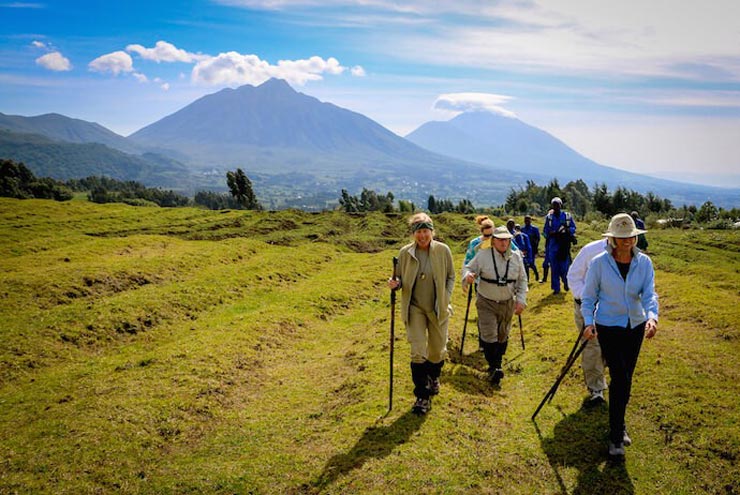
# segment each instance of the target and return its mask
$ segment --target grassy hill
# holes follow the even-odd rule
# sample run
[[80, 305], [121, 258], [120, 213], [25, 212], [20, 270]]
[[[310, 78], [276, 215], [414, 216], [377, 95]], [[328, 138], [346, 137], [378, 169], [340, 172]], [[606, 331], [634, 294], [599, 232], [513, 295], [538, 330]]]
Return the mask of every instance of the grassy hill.
[[[483, 381], [484, 359], [475, 349], [475, 323], [469, 324], [464, 360], [458, 356], [466, 300], [461, 290], [454, 291], [456, 314], [450, 324], [450, 358], [443, 371], [441, 393], [427, 418], [413, 417], [408, 351], [401, 322], [396, 323], [394, 408], [388, 415], [389, 296], [385, 285], [394, 255], [407, 238], [403, 216], [297, 212], [216, 212], [193, 209], [165, 209], [2, 198], [0, 208], [0, 493], [244, 493], [267, 494], [354, 493], [719, 493], [740, 494], [740, 306], [740, 237], [737, 232], [653, 230], [649, 234], [662, 310], [659, 334], [643, 345], [627, 419], [634, 442], [623, 465], [606, 462], [607, 410], [581, 410], [584, 391], [580, 370], [572, 370], [555, 397], [532, 423], [530, 416], [554, 380], [575, 338], [570, 294], [553, 296], [544, 285], [532, 285], [524, 318], [525, 352], [514, 339], [506, 356], [503, 389], [495, 391]], [[449, 243], [459, 266], [467, 239], [474, 234], [472, 217], [442, 215], [435, 218], [439, 236]], [[599, 236], [605, 225], [581, 225], [580, 243]]]

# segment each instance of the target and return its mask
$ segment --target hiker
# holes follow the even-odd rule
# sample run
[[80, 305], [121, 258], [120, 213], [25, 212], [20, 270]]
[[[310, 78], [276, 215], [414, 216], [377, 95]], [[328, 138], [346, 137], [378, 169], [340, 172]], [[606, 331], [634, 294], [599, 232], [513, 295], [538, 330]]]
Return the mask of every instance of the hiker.
[[538, 247], [539, 249], [540, 233], [538, 228], [532, 224], [532, 216], [528, 214], [524, 216], [524, 225], [520, 230], [529, 237], [532, 250], [532, 261], [531, 268], [534, 270], [535, 280], [539, 280], [539, 275], [536, 264], [536, 259], [539, 254]]
[[[581, 311], [582, 298], [588, 266], [594, 257], [606, 251], [608, 244], [606, 237], [586, 244], [578, 253], [574, 259], [568, 271], [567, 277], [574, 300], [574, 318], [577, 331], [580, 336], [584, 328], [584, 321]], [[590, 339], [583, 350], [581, 364], [585, 382], [589, 395], [584, 402], [584, 406], [588, 408], [599, 406], [605, 402], [604, 393], [607, 386], [604, 374], [604, 361], [598, 339]]]
[[[637, 247], [642, 251], [647, 252], [648, 244], [649, 244], [646, 238], [645, 234], [639, 234], [637, 241]], [[637, 228], [645, 231], [645, 225], [642, 219], [639, 217], [639, 213], [636, 211], [632, 211], [631, 216], [633, 219]]]
[[494, 222], [487, 216], [483, 215], [479, 215], [475, 217], [475, 222], [479, 227], [481, 234], [469, 241], [465, 256], [463, 265], [467, 264], [474, 257], [478, 250], [481, 243], [486, 239], [490, 239], [491, 236], [495, 227]]
[[[474, 238], [469, 242], [466, 252], [463, 264], [463, 271], [466, 264], [471, 261], [480, 248], [481, 243], [487, 240], [489, 244], [495, 227], [494, 223], [488, 216], [482, 215], [477, 215], [475, 221], [479, 227], [481, 235]], [[483, 342], [480, 336], [480, 328], [478, 334], [479, 351], [483, 351]], [[478, 283], [476, 280], [474, 290], [477, 290]]]
[[554, 294], [559, 294], [561, 279], [564, 284], [565, 291], [569, 290], [568, 282], [566, 277], [570, 260], [570, 247], [575, 237], [576, 227], [571, 214], [562, 210], [562, 200], [558, 197], [554, 197], [551, 202], [552, 212], [546, 216], [543, 232], [547, 239], [546, 246], [546, 253], [552, 273], [551, 286]]
[[[543, 270], [543, 277], [539, 281], [539, 283], [547, 283], [548, 274], [550, 269], [550, 264], [548, 256], [549, 238], [545, 235], [545, 243], [542, 266]], [[554, 212], [551, 208], [546, 215], [550, 215]]]
[[535, 276], [537, 276], [536, 266], [534, 264], [534, 255], [530, 240], [527, 234], [523, 233], [520, 225], [515, 223], [513, 234], [513, 244], [519, 248], [523, 258], [527, 279], [529, 282], [529, 272], [530, 268], [534, 268]]
[[455, 276], [451, 251], [447, 245], [433, 239], [434, 229], [432, 219], [425, 213], [417, 213], [410, 217], [409, 222], [414, 241], [401, 248], [398, 258], [398, 278], [389, 280], [388, 285], [393, 290], [402, 289], [401, 302], [401, 315], [407, 331], [407, 336], [411, 349], [411, 370], [416, 400], [411, 411], [420, 415], [426, 414], [431, 408], [431, 397], [438, 394], [440, 389], [439, 379], [447, 352], [448, 322], [451, 311], [450, 301], [454, 286]]
[[657, 331], [658, 311], [658, 298], [654, 288], [654, 269], [651, 259], [636, 247], [637, 236], [646, 230], [637, 229], [633, 220], [629, 214], [621, 213], [613, 217], [605, 234], [608, 244], [606, 251], [596, 256], [588, 267], [582, 298], [581, 310], [585, 325], [583, 337], [589, 341], [597, 337], [610, 374], [609, 393], [609, 438], [608, 451], [610, 456], [624, 456], [626, 447], [633, 442], [626, 431], [625, 414], [631, 391], [633, 373], [637, 362], [643, 338], [652, 338]]
[[502, 367], [502, 360], [507, 348], [513, 315], [521, 314], [526, 306], [527, 283], [523, 260], [520, 253], [512, 250], [511, 243], [512, 236], [504, 226], [494, 229], [491, 249], [484, 245], [464, 268], [462, 285], [465, 292], [469, 285], [479, 279], [476, 306], [478, 312], [479, 328], [484, 348], [484, 355], [489, 366], [489, 379], [492, 385], [499, 386], [504, 374]]

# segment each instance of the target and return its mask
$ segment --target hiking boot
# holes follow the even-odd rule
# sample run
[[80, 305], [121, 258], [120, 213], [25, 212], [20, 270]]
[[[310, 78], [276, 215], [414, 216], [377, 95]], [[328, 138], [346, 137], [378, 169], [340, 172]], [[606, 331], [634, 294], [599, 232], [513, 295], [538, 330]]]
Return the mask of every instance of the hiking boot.
[[429, 377], [428, 382], [427, 388], [428, 388], [431, 395], [438, 395], [440, 391], [440, 380], [437, 376], [436, 378]]
[[412, 413], [419, 415], [424, 415], [428, 413], [431, 409], [432, 405], [431, 404], [431, 398], [426, 399], [418, 397], [415, 402], [412, 408]]
[[620, 443], [616, 444], [610, 441], [609, 440], [608, 449], [609, 456], [613, 457], [617, 457], [624, 456], [625, 454], [624, 444], [620, 442]]
[[589, 389], [590, 395], [584, 403], [584, 406], [588, 408], [593, 408], [603, 404], [606, 402], [602, 390], [595, 391]]
[[501, 381], [504, 376], [504, 373], [502, 369], [495, 369], [494, 371], [490, 373], [490, 383], [495, 386], [499, 386]]
[[629, 436], [626, 429], [623, 432], [623, 442], [624, 446], [629, 446], [632, 444], [632, 440]]

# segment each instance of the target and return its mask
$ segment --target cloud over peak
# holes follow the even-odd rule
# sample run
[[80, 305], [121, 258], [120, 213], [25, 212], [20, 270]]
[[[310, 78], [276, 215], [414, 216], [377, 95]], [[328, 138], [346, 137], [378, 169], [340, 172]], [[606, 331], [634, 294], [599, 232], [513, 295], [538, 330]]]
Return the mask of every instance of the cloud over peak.
[[433, 105], [435, 109], [454, 112], [486, 111], [511, 118], [517, 118], [513, 112], [505, 109], [501, 106], [513, 98], [509, 96], [486, 93], [464, 92], [466, 93], [455, 93], [443, 94], [438, 97]]
[[195, 65], [191, 75], [193, 82], [212, 85], [227, 84], [259, 84], [271, 78], [279, 78], [298, 85], [303, 85], [310, 81], [321, 80], [324, 73], [335, 75], [341, 74], [345, 69], [334, 57], [326, 59], [316, 56], [299, 60], [279, 60], [277, 65], [273, 65], [253, 54], [241, 54], [237, 52], [230, 51], [217, 56], [202, 60]]

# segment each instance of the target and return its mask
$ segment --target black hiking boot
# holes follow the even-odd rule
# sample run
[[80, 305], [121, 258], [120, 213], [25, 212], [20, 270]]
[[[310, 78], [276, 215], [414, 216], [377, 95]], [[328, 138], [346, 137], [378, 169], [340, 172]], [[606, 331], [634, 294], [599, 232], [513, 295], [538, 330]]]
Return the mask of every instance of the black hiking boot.
[[426, 398], [417, 397], [415, 402], [412, 408], [412, 412], [417, 415], [426, 415], [431, 409], [432, 405], [431, 398]]
[[437, 376], [437, 378], [429, 377], [427, 387], [431, 396], [438, 395], [440, 391], [440, 380]]
[[496, 369], [491, 372], [489, 372], [490, 378], [490, 383], [494, 386], [500, 386], [501, 381], [504, 377], [504, 373], [502, 369]]

